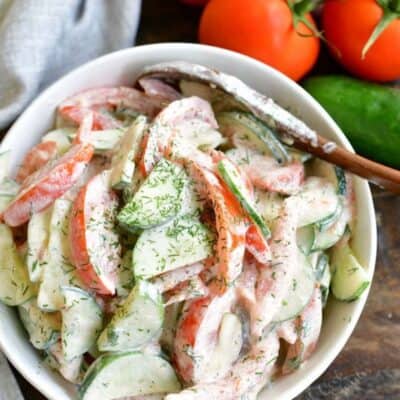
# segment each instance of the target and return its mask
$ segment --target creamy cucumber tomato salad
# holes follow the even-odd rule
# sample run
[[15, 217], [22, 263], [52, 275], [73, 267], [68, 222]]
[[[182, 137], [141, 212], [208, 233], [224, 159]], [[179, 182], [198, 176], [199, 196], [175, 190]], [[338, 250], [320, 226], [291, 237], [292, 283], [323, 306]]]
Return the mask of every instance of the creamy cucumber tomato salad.
[[352, 178], [340, 169], [286, 145], [277, 132], [220, 89], [188, 79], [162, 80], [149, 77], [138, 80], [135, 87], [93, 88], [70, 97], [58, 106], [55, 128], [49, 132], [26, 155], [15, 176], [8, 176], [8, 151], [1, 152], [0, 297], [3, 303], [16, 307], [33, 346], [41, 352], [47, 364], [77, 386], [77, 398], [86, 400], [137, 399], [195, 400], [206, 399], [254, 399], [272, 379], [298, 369], [316, 348], [323, 321], [323, 310], [330, 294], [343, 301], [356, 300], [368, 285], [367, 275], [350, 248], [355, 206]]

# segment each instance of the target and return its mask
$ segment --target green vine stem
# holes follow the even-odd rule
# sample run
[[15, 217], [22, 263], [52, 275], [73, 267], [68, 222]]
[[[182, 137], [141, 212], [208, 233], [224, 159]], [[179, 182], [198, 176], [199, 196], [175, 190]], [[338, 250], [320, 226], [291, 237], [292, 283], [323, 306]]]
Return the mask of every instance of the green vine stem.
[[[287, 2], [292, 14], [293, 21], [293, 25], [296, 31], [300, 36], [307, 37], [314, 36], [324, 40], [322, 33], [306, 18], [306, 15], [314, 10], [323, 0], [288, 0]], [[303, 23], [311, 32], [311, 34], [303, 34], [297, 30], [299, 23]]]
[[400, 0], [376, 0], [379, 5], [382, 9], [383, 13], [382, 17], [378, 23], [375, 28], [364, 47], [362, 51], [362, 59], [365, 59], [366, 55], [372, 46], [380, 36], [383, 32], [392, 22], [400, 17]]

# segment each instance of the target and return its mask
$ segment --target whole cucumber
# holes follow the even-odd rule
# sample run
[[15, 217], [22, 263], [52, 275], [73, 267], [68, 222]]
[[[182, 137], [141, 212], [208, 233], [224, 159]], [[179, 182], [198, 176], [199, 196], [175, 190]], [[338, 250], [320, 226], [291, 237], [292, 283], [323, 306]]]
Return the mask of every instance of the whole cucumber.
[[333, 75], [329, 76], [311, 77], [303, 82], [304, 88], [321, 104], [337, 123], [346, 135], [358, 153], [374, 160], [396, 168], [400, 168], [400, 89], [397, 89], [366, 82], [348, 77]]

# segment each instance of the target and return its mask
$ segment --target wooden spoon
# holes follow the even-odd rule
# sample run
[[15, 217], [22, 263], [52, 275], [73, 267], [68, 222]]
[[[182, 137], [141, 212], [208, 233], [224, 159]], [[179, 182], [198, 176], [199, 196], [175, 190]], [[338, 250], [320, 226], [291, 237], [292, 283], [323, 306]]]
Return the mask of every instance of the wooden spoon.
[[171, 80], [186, 79], [202, 82], [213, 88], [218, 88], [232, 96], [243, 106], [271, 127], [281, 134], [284, 141], [289, 139], [291, 145], [347, 170], [378, 185], [400, 195], [400, 171], [372, 161], [351, 152], [341, 147], [319, 135], [296, 117], [278, 105], [270, 98], [256, 91], [237, 78], [219, 71], [199, 65], [181, 61], [156, 64], [145, 68], [137, 79], [148, 77]]

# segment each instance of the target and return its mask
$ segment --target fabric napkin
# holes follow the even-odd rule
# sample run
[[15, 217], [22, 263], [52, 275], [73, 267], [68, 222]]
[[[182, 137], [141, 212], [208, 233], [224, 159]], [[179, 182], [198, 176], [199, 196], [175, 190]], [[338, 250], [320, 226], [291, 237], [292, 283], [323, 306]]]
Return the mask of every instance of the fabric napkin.
[[15, 378], [11, 371], [11, 370], [5, 357], [0, 353], [0, 400], [24, 400], [20, 390], [18, 386]]
[[[70, 70], [85, 62], [104, 54], [133, 45], [138, 26], [141, 4], [141, 0], [0, 0], [0, 132], [10, 124], [38, 93], [52, 82]], [[0, 400], [23, 400], [22, 395], [5, 357], [0, 352]]]
[[106, 53], [133, 45], [137, 30], [140, 12], [141, 0], [0, 0], [0, 129], [7, 127], [40, 91], [61, 76], [78, 65]]

